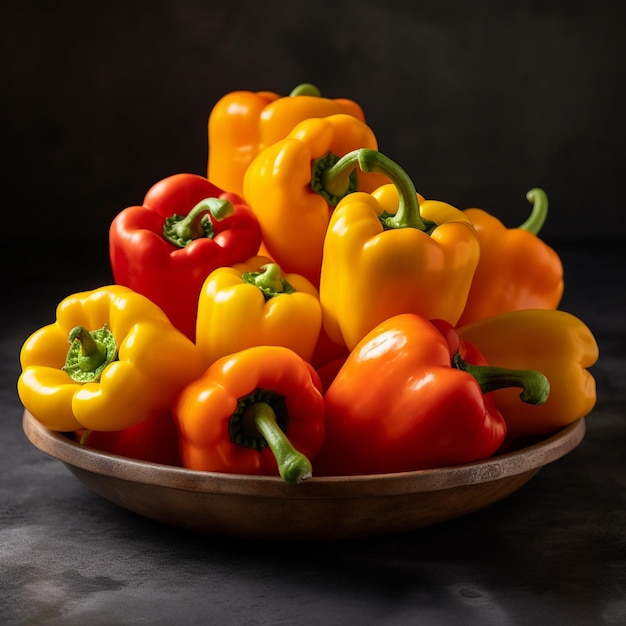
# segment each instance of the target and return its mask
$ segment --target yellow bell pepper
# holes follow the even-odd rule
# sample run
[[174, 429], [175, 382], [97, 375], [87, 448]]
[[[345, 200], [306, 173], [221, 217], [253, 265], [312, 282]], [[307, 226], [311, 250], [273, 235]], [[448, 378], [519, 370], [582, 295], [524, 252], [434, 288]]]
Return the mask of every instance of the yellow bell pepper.
[[507, 433], [512, 438], [541, 435], [552, 432], [588, 414], [596, 404], [596, 386], [594, 378], [587, 368], [595, 364], [599, 356], [599, 348], [591, 330], [576, 316], [561, 310], [539, 309], [528, 309], [502, 313], [458, 328], [459, 335], [478, 349], [489, 362], [506, 368], [538, 370], [544, 374], [550, 383], [550, 395], [543, 405], [530, 405], [520, 401], [518, 389], [502, 389], [492, 392], [495, 403], [507, 422]]
[[291, 349], [306, 361], [310, 362], [320, 334], [322, 314], [317, 289], [303, 276], [291, 273], [283, 274], [279, 266], [265, 256], [256, 256], [243, 263], [216, 269], [206, 278], [199, 297], [196, 333], [196, 343], [207, 367], [218, 359], [247, 348], [262, 345], [283, 346]]
[[261, 152], [248, 167], [244, 179], [244, 194], [261, 227], [263, 253], [275, 260], [284, 272], [301, 274], [318, 287], [322, 257], [323, 241], [331, 214], [340, 198], [358, 188], [365, 191], [371, 191], [387, 180], [379, 174], [356, 172], [354, 167], [347, 171], [333, 173], [332, 167], [338, 159], [347, 153], [362, 147], [376, 149], [377, 143], [374, 133], [366, 124], [347, 114], [338, 114], [322, 118], [307, 119], [296, 126], [286, 138], [275, 143]]
[[371, 194], [359, 192], [346, 196], [337, 206], [330, 220], [323, 248], [320, 288], [324, 327], [329, 337], [339, 345], [344, 344], [351, 350], [367, 333], [384, 320], [401, 313], [416, 313], [428, 319], [443, 319], [454, 325], [462, 313], [479, 256], [479, 245], [472, 225], [463, 212], [444, 202], [428, 200], [421, 203], [410, 178], [398, 165], [383, 155], [371, 150], [358, 150], [341, 159], [348, 164], [356, 159], [361, 169], [383, 171], [394, 183], [382, 186]]
[[519, 228], [506, 228], [500, 220], [481, 209], [475, 208], [465, 209], [464, 213], [473, 224], [481, 247], [480, 260], [474, 276], [464, 311], [459, 321], [460, 326], [511, 310], [536, 308], [557, 309], [564, 291], [563, 268], [560, 258], [556, 251], [539, 238], [538, 234], [547, 216], [548, 200], [544, 190], [535, 187], [527, 193], [528, 200], [534, 203], [530, 217]]
[[102, 431], [120, 430], [138, 423], [169, 407], [176, 393], [204, 370], [200, 354], [195, 344], [173, 326], [161, 309], [145, 297], [126, 287], [112, 285], [68, 296], [57, 306], [56, 321], [37, 330], [25, 341], [20, 352], [21, 373], [17, 383], [18, 395], [25, 408], [49, 429], [67, 432], [82, 429]]
[[267, 91], [255, 92], [241, 90], [226, 94], [216, 103], [209, 116], [207, 129], [209, 153], [207, 169], [208, 179], [222, 189], [242, 195], [244, 174], [251, 161], [264, 149], [277, 141], [284, 139], [297, 124], [305, 119], [322, 117], [342, 113], [353, 116], [359, 120], [364, 121], [363, 109], [355, 102], [345, 98], [333, 99], [321, 97], [319, 90], [313, 85], [305, 83], [297, 87], [287, 96], [282, 97], [276, 93]]

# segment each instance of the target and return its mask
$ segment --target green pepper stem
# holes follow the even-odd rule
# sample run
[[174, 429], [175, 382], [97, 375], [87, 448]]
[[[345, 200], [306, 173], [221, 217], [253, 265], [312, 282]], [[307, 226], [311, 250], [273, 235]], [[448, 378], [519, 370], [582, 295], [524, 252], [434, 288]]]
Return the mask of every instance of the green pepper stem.
[[251, 419], [264, 438], [273, 453], [277, 463], [280, 475], [287, 483], [300, 483], [312, 476], [312, 465], [307, 457], [295, 449], [283, 431], [278, 425], [275, 413], [271, 405], [265, 402], [257, 402], [250, 405], [246, 408], [245, 420]]
[[195, 226], [199, 217], [208, 211], [218, 221], [233, 214], [234, 209], [231, 203], [227, 200], [219, 198], [205, 198], [193, 207], [186, 217], [174, 225], [174, 229], [179, 238], [192, 239], [202, 235], [199, 229]]
[[386, 156], [376, 150], [361, 148], [348, 153], [341, 158], [323, 173], [323, 184], [326, 189], [337, 191], [344, 186], [347, 179], [347, 173], [353, 171], [357, 166], [363, 173], [376, 172], [381, 173], [388, 177], [398, 190], [399, 205], [395, 214], [383, 213], [379, 218], [386, 229], [413, 228], [427, 232], [433, 228], [434, 224], [425, 220], [421, 217], [419, 203], [415, 187], [410, 177], [399, 165]]
[[319, 89], [314, 85], [310, 83], [302, 83], [294, 88], [289, 95], [290, 97], [299, 96], [309, 96], [320, 97], [321, 93]]
[[227, 199], [211, 197], [204, 199], [194, 206], [186, 216], [173, 215], [166, 219], [164, 226], [163, 234], [166, 239], [178, 247], [184, 247], [194, 240], [203, 237], [212, 238], [214, 233], [210, 219], [204, 217], [209, 213], [218, 221], [222, 220], [234, 214], [234, 207]]
[[296, 291], [293, 287], [282, 275], [280, 266], [275, 263], [269, 263], [260, 267], [261, 272], [247, 272], [242, 275], [242, 280], [259, 288], [263, 293], [267, 300], [281, 294], [290, 294]]
[[458, 352], [453, 359], [453, 367], [469, 373], [478, 381], [483, 395], [502, 388], [521, 387], [520, 399], [524, 402], [530, 404], [544, 404], [548, 398], [550, 390], [550, 384], [545, 375], [535, 370], [521, 370], [502, 368], [489, 365], [478, 365], [470, 364], [463, 360]]
[[358, 180], [356, 172], [357, 163], [355, 159], [340, 159], [330, 151], [321, 157], [313, 160], [311, 166], [311, 187], [312, 191], [322, 196], [329, 205], [335, 207], [344, 197], [357, 190], [358, 186]]
[[533, 188], [527, 192], [526, 197], [529, 202], [533, 204], [531, 213], [527, 220], [520, 225], [518, 229], [526, 230], [536, 235], [538, 235], [546, 220], [548, 209], [548, 199], [545, 191], [540, 188]]
[[349, 193], [351, 180], [358, 165], [358, 150], [355, 150], [338, 159], [334, 156], [334, 161], [327, 161], [333, 164], [325, 168], [321, 173], [320, 183], [326, 197], [341, 199]]
[[399, 165], [384, 155], [374, 150], [361, 148], [358, 152], [360, 169], [364, 172], [378, 172], [384, 174], [391, 180], [398, 190], [399, 204], [397, 212], [392, 216], [387, 216], [384, 226], [389, 229], [410, 227], [425, 231], [428, 227], [421, 216], [419, 204], [415, 187], [410, 177]]
[[83, 326], [77, 326], [70, 331], [68, 340], [70, 344], [78, 341], [80, 345], [80, 353], [78, 357], [78, 364], [81, 370], [86, 372], [95, 370], [107, 359], [107, 348], [100, 342], [96, 341], [92, 335]]
[[82, 383], [89, 382], [97, 382], [106, 367], [117, 358], [117, 348], [114, 336], [105, 324], [102, 328], [90, 332], [82, 326], [76, 326], [69, 333], [68, 340], [70, 345], [63, 370], [76, 382]]
[[254, 282], [258, 286], [280, 293], [284, 291], [280, 266], [275, 263], [271, 263], [261, 266], [262, 272], [257, 274]]

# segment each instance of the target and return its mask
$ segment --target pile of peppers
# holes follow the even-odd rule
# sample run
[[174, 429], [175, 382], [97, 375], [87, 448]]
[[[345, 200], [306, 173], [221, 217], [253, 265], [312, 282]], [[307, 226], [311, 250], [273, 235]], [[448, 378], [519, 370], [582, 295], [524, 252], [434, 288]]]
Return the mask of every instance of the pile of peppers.
[[295, 485], [313, 476], [346, 476], [417, 471], [483, 460], [549, 434], [589, 414], [596, 401], [596, 385], [590, 369], [598, 359], [598, 346], [589, 328], [577, 317], [559, 308], [564, 290], [563, 267], [558, 254], [539, 237], [549, 207], [546, 193], [538, 187], [527, 192], [531, 215], [520, 227], [508, 228], [497, 217], [477, 208], [462, 209], [418, 193], [411, 175], [381, 151], [360, 105], [349, 99], [324, 98], [316, 87], [305, 83], [286, 96], [271, 92], [234, 91], [215, 103], [207, 121], [208, 163], [206, 174], [178, 173], [155, 183], [139, 205], [123, 208], [112, 220], [109, 235], [113, 283], [67, 296], [57, 307], [56, 320], [33, 333], [22, 345], [17, 390], [24, 407], [46, 427], [65, 433], [82, 445], [137, 459], [209, 472], [275, 476]]

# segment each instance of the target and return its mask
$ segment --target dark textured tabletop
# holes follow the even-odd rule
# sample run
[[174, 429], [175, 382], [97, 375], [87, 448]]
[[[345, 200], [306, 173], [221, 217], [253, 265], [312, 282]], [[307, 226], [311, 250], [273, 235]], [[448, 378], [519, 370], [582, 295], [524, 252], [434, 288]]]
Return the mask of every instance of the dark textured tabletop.
[[89, 625], [140, 624], [370, 624], [515, 625], [524, 624], [593, 625], [626, 623], [626, 307], [621, 296], [626, 265], [622, 245], [555, 246], [565, 265], [566, 291], [561, 307], [584, 320], [598, 339], [601, 359], [592, 369], [597, 382], [599, 402], [587, 419], [587, 432], [581, 444], [567, 455], [543, 468], [532, 480], [510, 496], [485, 509], [456, 520], [399, 535], [346, 541], [285, 544], [197, 534], [165, 526], [122, 509], [90, 491], [60, 462], [37, 450], [22, 433], [22, 409], [14, 387], [19, 373], [18, 350], [28, 334], [53, 320], [56, 303], [77, 289], [95, 288], [108, 277], [88, 273], [89, 263], [73, 264], [71, 253], [61, 259], [40, 250], [31, 258], [3, 264], [4, 294], [1, 341], [0, 536], [0, 623], [5, 625], [38, 624]]

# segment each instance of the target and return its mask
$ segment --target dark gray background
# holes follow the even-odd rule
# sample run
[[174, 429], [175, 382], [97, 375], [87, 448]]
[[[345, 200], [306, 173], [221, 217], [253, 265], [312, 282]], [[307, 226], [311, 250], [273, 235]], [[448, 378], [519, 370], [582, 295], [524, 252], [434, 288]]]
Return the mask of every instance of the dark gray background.
[[[547, 623], [559, 626], [626, 624], [626, 478], [623, 454], [626, 444], [623, 300], [614, 290], [626, 270], [622, 247], [605, 243], [624, 241], [622, 210], [624, 170], [624, 3], [605, 2], [495, 1], [264, 2], [177, 0], [170, 2], [28, 2], [0, 4], [0, 112], [3, 158], [0, 280], [6, 305], [0, 309], [0, 560], [0, 621], [4, 626], [191, 623], [335, 625], [424, 624], [459, 626]], [[463, 206], [480, 204], [516, 226], [529, 212], [523, 195], [538, 184], [550, 194], [551, 212], [543, 233], [561, 252], [567, 274], [563, 308], [587, 322], [600, 344], [601, 359], [594, 370], [599, 396], [584, 440], [574, 452], [545, 468], [521, 490], [475, 515], [402, 535], [331, 544], [286, 546], [182, 533], [131, 514], [85, 488], [59, 463], [30, 446], [21, 429], [22, 407], [15, 392], [19, 347], [30, 332], [54, 320], [54, 306], [71, 292], [99, 287], [100, 271], [105, 270], [108, 223], [125, 206], [140, 202], [149, 185], [179, 171], [204, 172], [206, 156], [205, 120], [218, 97], [233, 89], [288, 91], [302, 81], [316, 82], [328, 97], [354, 97], [363, 107], [384, 151], [408, 169], [422, 192]]]
[[206, 173], [206, 120], [219, 97], [234, 89], [271, 90], [285, 95], [300, 82], [314, 82], [327, 97], [350, 97], [361, 104], [384, 152], [409, 171], [421, 193], [462, 207], [479, 206], [499, 216], [508, 226], [517, 226], [528, 214], [525, 191], [539, 185], [549, 193], [551, 211], [541, 235], [549, 242], [621, 239], [625, 163], [624, 4], [572, 1], [452, 2], [448, 0], [423, 1], [249, 2], [176, 1], [142, 2], [54, 2], [3, 3], [0, 10], [2, 73], [3, 217], [0, 236], [4, 240], [26, 238], [36, 244], [92, 239], [96, 258], [104, 252], [110, 220], [127, 205], [140, 203], [147, 189], [161, 178], [183, 171]]

